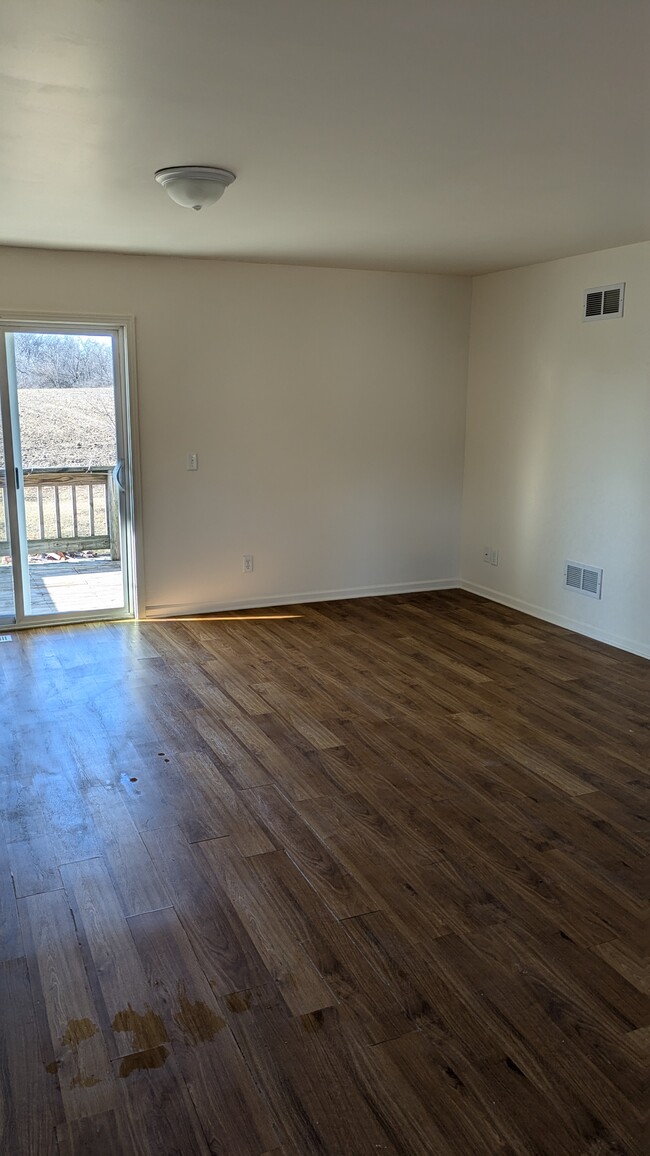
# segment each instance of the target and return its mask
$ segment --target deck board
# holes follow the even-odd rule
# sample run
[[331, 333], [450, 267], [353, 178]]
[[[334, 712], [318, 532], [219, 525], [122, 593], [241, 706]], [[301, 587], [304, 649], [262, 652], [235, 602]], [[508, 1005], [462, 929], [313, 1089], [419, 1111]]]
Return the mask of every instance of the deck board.
[[[107, 558], [85, 559], [79, 558], [56, 562], [29, 563], [29, 575], [33, 614], [87, 613], [97, 610], [115, 609], [123, 606], [123, 586], [121, 564]], [[14, 615], [14, 597], [11, 565], [0, 565], [0, 615]]]

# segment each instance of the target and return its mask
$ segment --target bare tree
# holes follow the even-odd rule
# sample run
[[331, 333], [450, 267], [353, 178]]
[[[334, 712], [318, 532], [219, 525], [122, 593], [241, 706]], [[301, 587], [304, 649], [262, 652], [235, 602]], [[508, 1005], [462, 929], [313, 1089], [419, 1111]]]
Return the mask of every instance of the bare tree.
[[15, 334], [14, 340], [17, 380], [19, 389], [36, 388], [72, 388], [76, 386], [104, 388], [112, 386], [113, 380], [112, 349], [109, 341], [86, 336], [24, 332]]

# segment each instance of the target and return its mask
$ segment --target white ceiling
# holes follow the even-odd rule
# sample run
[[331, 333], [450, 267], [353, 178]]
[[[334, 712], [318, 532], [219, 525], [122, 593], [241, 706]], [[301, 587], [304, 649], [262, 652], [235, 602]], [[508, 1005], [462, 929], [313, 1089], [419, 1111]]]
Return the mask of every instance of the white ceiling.
[[[468, 273], [507, 267], [643, 240], [650, 236], [650, 5], [647, 0], [4, 0], [0, 40], [0, 244], [220, 256], [238, 259]], [[234, 169], [238, 178], [217, 206], [198, 213], [176, 207], [152, 178], [155, 168], [182, 163], [216, 164]]]

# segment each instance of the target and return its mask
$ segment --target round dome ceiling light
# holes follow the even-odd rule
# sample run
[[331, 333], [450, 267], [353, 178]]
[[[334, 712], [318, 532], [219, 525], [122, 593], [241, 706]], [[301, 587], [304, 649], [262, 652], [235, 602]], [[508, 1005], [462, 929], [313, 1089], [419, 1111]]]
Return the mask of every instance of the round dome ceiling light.
[[197, 211], [215, 203], [219, 200], [228, 186], [234, 182], [236, 176], [231, 171], [211, 166], [177, 166], [157, 170], [154, 179], [162, 186], [173, 201], [182, 206], [191, 208]]

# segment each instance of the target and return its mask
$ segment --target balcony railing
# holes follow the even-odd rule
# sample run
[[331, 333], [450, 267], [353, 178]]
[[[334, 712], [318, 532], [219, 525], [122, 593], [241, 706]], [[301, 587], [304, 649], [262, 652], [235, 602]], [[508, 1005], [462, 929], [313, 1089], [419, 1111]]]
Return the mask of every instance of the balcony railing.
[[[112, 466], [87, 469], [64, 468], [25, 471], [23, 475], [28, 546], [29, 554], [46, 554], [52, 552], [73, 553], [110, 550], [112, 560], [120, 560], [119, 511], [119, 493]], [[5, 472], [0, 470], [0, 554], [9, 554], [5, 493]]]

